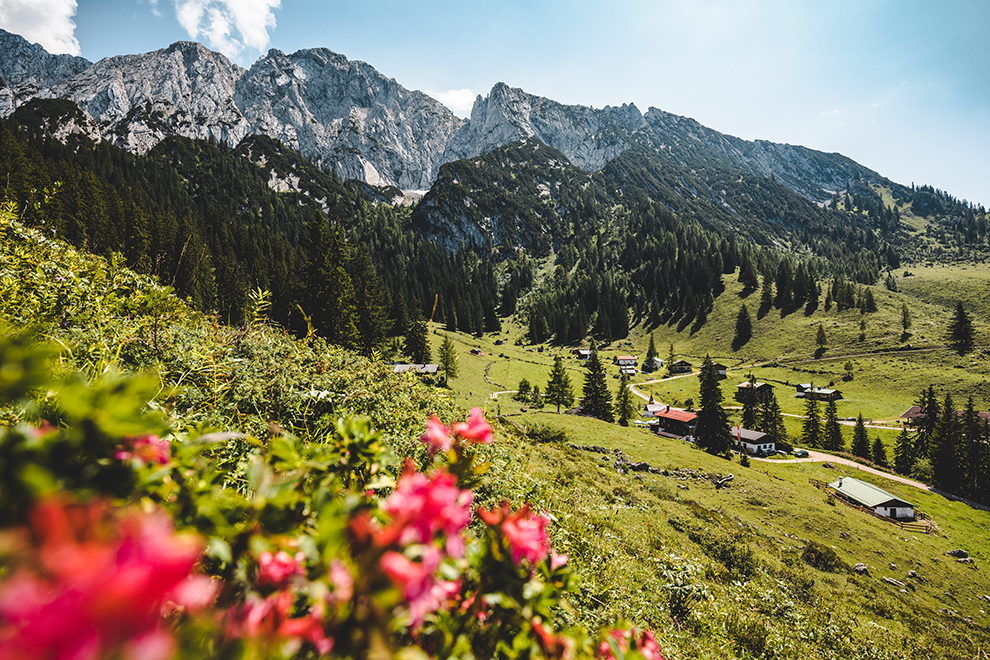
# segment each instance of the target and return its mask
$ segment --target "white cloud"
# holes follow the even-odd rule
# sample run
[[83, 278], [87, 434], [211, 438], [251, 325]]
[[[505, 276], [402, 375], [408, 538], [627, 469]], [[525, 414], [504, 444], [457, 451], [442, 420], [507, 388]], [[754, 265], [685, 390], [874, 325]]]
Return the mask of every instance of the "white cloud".
[[281, 7], [281, 0], [174, 0], [177, 19], [192, 39], [204, 38], [210, 46], [235, 59], [246, 49], [263, 51], [269, 44], [269, 30], [276, 27], [274, 11]]
[[456, 115], [460, 117], [465, 118], [469, 116], [477, 93], [468, 88], [443, 92], [429, 93], [429, 95], [438, 100], [445, 105]]
[[77, 56], [81, 53], [79, 43], [75, 35], [76, 26], [73, 18], [76, 12], [77, 4], [76, 0], [0, 0], [0, 28], [21, 35], [29, 41], [42, 45], [47, 51], [57, 54], [66, 53]]

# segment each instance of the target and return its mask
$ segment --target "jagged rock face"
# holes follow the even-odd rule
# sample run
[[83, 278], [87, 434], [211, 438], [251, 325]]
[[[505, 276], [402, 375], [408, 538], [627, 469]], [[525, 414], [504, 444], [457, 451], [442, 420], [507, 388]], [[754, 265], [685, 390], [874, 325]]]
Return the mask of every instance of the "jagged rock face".
[[274, 49], [257, 62], [238, 83], [234, 100], [255, 131], [274, 137], [344, 177], [358, 179], [376, 185], [394, 185], [406, 189], [424, 189], [430, 186], [440, 165], [448, 140], [463, 122], [442, 104], [418, 91], [409, 91], [363, 62], [356, 62], [325, 49], [307, 49], [288, 56]]
[[91, 63], [84, 58], [67, 55], [51, 55], [40, 45], [30, 43], [21, 36], [0, 30], [0, 116], [9, 116], [17, 106], [35, 96], [39, 92], [74, 76], [89, 67]]
[[78, 104], [105, 138], [134, 152], [145, 152], [169, 135], [215, 139], [233, 146], [250, 134], [266, 134], [301, 152], [306, 157], [347, 178], [410, 190], [425, 190], [433, 184], [443, 163], [479, 156], [518, 140], [533, 138], [560, 151], [573, 164], [588, 172], [597, 172], [632, 148], [664, 162], [674, 162], [684, 167], [772, 176], [800, 196], [821, 203], [858, 180], [881, 180], [880, 175], [840, 155], [763, 141], [749, 142], [710, 130], [693, 120], [651, 108], [644, 116], [633, 104], [601, 109], [562, 104], [498, 83], [487, 97], [477, 97], [469, 122], [459, 120], [442, 104], [418, 91], [410, 91], [363, 62], [352, 61], [327, 49], [307, 49], [288, 55], [273, 49], [247, 71], [199, 44], [184, 41], [151, 53], [108, 58], [93, 64], [82, 58], [50, 54], [16, 35], [0, 30], [0, 116], [7, 116], [31, 98], [66, 98]]
[[203, 139], [211, 138], [234, 145], [250, 132], [250, 125], [234, 104], [235, 83], [245, 71], [221, 55], [193, 42], [179, 42], [166, 49], [140, 55], [119, 56], [102, 60], [67, 81], [44, 92], [42, 96], [72, 99], [99, 125], [108, 139], [134, 152], [144, 153], [166, 137], [173, 135]]
[[880, 181], [882, 176], [839, 154], [827, 154], [802, 147], [759, 140], [751, 142], [717, 132], [704, 126], [692, 119], [650, 108], [644, 117], [650, 148], [660, 153], [665, 151], [684, 165], [700, 147], [715, 156], [721, 156], [731, 166], [764, 176], [774, 176], [790, 189], [803, 197], [818, 202], [825, 202], [835, 191], [848, 189], [850, 182], [861, 180]]
[[521, 139], [534, 138], [560, 151], [575, 165], [588, 171], [596, 171], [633, 145], [625, 135], [624, 127], [616, 121], [617, 116], [634, 124], [637, 116], [642, 123], [642, 117], [634, 106], [623, 106], [619, 112], [612, 109], [598, 110], [583, 106], [568, 106], [497, 83], [487, 98], [477, 97], [469, 120], [453, 138], [447, 153], [447, 161], [483, 155], [493, 149]]

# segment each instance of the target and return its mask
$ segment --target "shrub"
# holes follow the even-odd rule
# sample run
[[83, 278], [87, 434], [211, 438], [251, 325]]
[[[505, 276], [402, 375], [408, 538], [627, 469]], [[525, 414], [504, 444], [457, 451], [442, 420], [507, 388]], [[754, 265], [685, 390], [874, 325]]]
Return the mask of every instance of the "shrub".
[[803, 561], [817, 569], [828, 572], [837, 572], [847, 567], [838, 555], [833, 548], [812, 540], [807, 543], [802, 552], [801, 556]]

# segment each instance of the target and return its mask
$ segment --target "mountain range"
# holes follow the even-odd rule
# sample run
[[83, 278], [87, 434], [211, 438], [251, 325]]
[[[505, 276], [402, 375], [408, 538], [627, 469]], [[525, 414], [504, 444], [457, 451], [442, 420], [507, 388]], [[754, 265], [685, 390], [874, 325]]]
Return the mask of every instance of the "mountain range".
[[[278, 139], [316, 163], [347, 178], [409, 190], [427, 190], [436, 179], [443, 164], [480, 155], [520, 139], [533, 138], [560, 151], [574, 166], [596, 173], [628, 150], [641, 150], [666, 163], [694, 166], [699, 163], [774, 178], [802, 197], [821, 203], [856, 180], [882, 180], [879, 174], [839, 155], [764, 141], [750, 142], [716, 132], [692, 120], [651, 107], [645, 114], [631, 104], [600, 109], [562, 104], [498, 82], [487, 97], [477, 97], [469, 120], [461, 120], [438, 101], [421, 92], [409, 90], [368, 65], [323, 48], [305, 49], [288, 55], [273, 49], [246, 70], [198, 43], [180, 42], [151, 53], [110, 57], [93, 63], [79, 57], [52, 54], [14, 34], [0, 30], [0, 116], [8, 116], [20, 105], [35, 97], [72, 99], [92, 121], [100, 137], [140, 154], [170, 135], [214, 139], [234, 146], [247, 135], [259, 133]], [[692, 193], [719, 198], [719, 190], [707, 188]]]

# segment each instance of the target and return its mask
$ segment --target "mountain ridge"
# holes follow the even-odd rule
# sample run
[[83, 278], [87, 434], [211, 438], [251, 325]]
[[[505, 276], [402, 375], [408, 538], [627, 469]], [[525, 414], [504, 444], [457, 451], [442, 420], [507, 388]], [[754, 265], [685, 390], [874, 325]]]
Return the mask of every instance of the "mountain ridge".
[[93, 63], [81, 58], [50, 54], [13, 33], [0, 31], [0, 116], [9, 116], [15, 108], [34, 97], [65, 98], [75, 101], [99, 128], [103, 138], [140, 154], [171, 134], [200, 139], [215, 139], [234, 146], [248, 134], [261, 133], [278, 139], [328, 170], [375, 185], [395, 186], [407, 190], [428, 190], [443, 164], [480, 155], [521, 139], [534, 138], [563, 153], [576, 167], [596, 173], [624, 152], [636, 147], [648, 151], [661, 161], [688, 164], [699, 149], [703, 158], [726, 161], [720, 167], [773, 177], [799, 195], [822, 205], [857, 180], [881, 181], [884, 177], [844, 156], [760, 140], [750, 142], [707, 128], [695, 120], [651, 107], [644, 114], [633, 104], [601, 108], [562, 104], [498, 82], [487, 96], [478, 95], [469, 120], [461, 120], [439, 102], [420, 91], [409, 90], [366, 63], [349, 59], [326, 48], [303, 49], [288, 55], [273, 48], [246, 70], [197, 42], [182, 41], [149, 53], [109, 57]]

